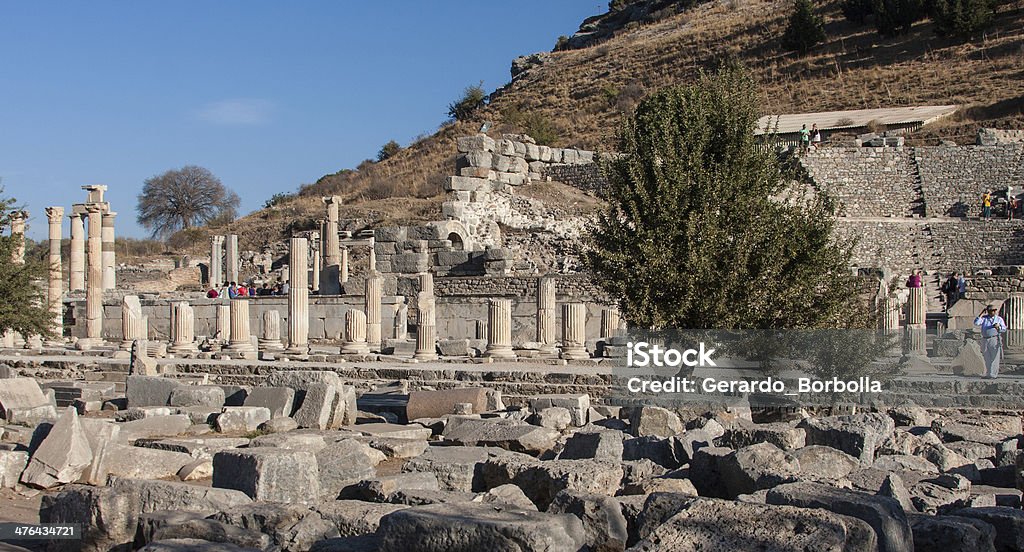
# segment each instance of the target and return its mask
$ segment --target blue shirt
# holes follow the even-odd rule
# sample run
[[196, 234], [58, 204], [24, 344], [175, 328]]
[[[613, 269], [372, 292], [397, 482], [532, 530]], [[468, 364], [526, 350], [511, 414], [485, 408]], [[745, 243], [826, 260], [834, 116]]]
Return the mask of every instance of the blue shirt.
[[974, 322], [974, 325], [981, 327], [982, 335], [984, 337], [992, 337], [1005, 332], [1007, 328], [1005, 321], [998, 315], [983, 315], [977, 317]]

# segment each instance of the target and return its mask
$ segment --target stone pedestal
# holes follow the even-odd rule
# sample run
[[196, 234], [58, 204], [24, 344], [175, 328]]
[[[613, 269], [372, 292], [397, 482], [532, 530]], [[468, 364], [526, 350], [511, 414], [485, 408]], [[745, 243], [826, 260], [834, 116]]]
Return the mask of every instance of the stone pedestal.
[[381, 348], [382, 335], [381, 320], [382, 316], [381, 311], [383, 277], [379, 273], [373, 272], [365, 280], [365, 311], [367, 322], [367, 344], [371, 350], [379, 352]]
[[225, 281], [223, 267], [224, 243], [224, 236], [219, 235], [211, 236], [211, 257], [209, 269], [209, 286], [215, 288], [221, 286]]
[[102, 234], [102, 209], [100, 204], [86, 204], [89, 219], [87, 248], [88, 254], [88, 276], [86, 284], [86, 337], [79, 340], [77, 344], [78, 349], [86, 350], [102, 344], [103, 308], [103, 297]]
[[104, 290], [112, 290], [116, 288], [116, 264], [115, 241], [115, 218], [118, 213], [107, 211], [102, 215], [101, 245], [102, 251], [101, 255], [103, 268], [102, 279], [102, 286]]
[[926, 340], [927, 336], [926, 327], [926, 301], [925, 288], [909, 288], [909, 294], [906, 306], [906, 351], [913, 354], [924, 355], [927, 351]]
[[537, 319], [536, 323], [537, 329], [536, 339], [540, 346], [540, 354], [554, 356], [558, 353], [556, 345], [557, 338], [556, 333], [556, 277], [552, 275], [547, 275], [538, 279], [537, 298]]
[[367, 342], [367, 318], [364, 312], [357, 309], [349, 309], [345, 315], [345, 338], [340, 351], [344, 354], [370, 354], [370, 348]]
[[338, 231], [340, 196], [330, 196], [321, 198], [326, 207], [327, 218], [324, 224], [324, 234], [322, 238], [322, 246], [323, 264], [320, 285], [321, 293], [327, 295], [335, 295], [340, 294], [340, 268], [341, 262], [340, 245]]
[[83, 214], [77, 210], [70, 215], [70, 244], [69, 267], [70, 276], [69, 281], [69, 291], [79, 291], [85, 289], [85, 260], [86, 256], [85, 251], [85, 220]]
[[256, 351], [252, 343], [252, 338], [250, 329], [249, 308], [249, 299], [235, 299], [230, 301], [230, 337], [226, 350], [232, 353], [242, 355], [254, 355]]
[[231, 325], [230, 306], [225, 304], [216, 306], [216, 319], [215, 338], [222, 345], [227, 344], [230, 338], [230, 329]]
[[1018, 293], [1013, 293], [1003, 302], [1001, 315], [1004, 319], [1007, 325], [1006, 344], [1007, 348], [1019, 349], [1024, 347], [1024, 294]]
[[414, 358], [418, 360], [437, 360], [436, 345], [436, 317], [433, 279], [431, 273], [419, 274], [419, 291], [417, 295], [417, 343]]
[[48, 263], [49, 267], [48, 278], [48, 290], [47, 299], [53, 321], [52, 330], [53, 335], [50, 341], [51, 346], [63, 343], [62, 280], [62, 258], [61, 254], [62, 224], [64, 213], [63, 207], [47, 207], [46, 212], [48, 219], [48, 242], [49, 248]]
[[290, 238], [289, 278], [292, 283], [289, 287], [288, 320], [289, 326], [289, 341], [287, 353], [295, 355], [306, 355], [309, 351], [308, 339], [309, 327], [309, 316], [308, 289], [304, 283], [308, 268], [308, 243], [306, 238]]
[[488, 341], [484, 356], [501, 359], [512, 359], [517, 358], [511, 347], [511, 317], [512, 303], [511, 299], [496, 299], [490, 299], [488, 306]]
[[171, 305], [170, 327], [171, 333], [171, 343], [168, 349], [169, 352], [177, 354], [187, 354], [199, 352], [195, 342], [195, 334], [194, 327], [195, 323], [194, 310], [187, 302], [178, 302]]
[[268, 310], [263, 313], [262, 322], [262, 331], [258, 343], [260, 352], [279, 352], [284, 350], [284, 346], [282, 341], [281, 322], [280, 313], [276, 310]]
[[123, 296], [122, 303], [121, 314], [122, 340], [119, 348], [123, 351], [130, 351], [134, 341], [139, 340], [147, 340], [149, 336], [145, 332], [149, 329], [144, 327], [144, 317], [140, 301], [138, 296], [131, 295]]
[[226, 235], [225, 248], [225, 281], [239, 283], [239, 262], [238, 237], [234, 234]]
[[564, 305], [562, 313], [563, 317], [562, 324], [563, 334], [561, 354], [561, 358], [569, 360], [582, 360], [591, 358], [586, 349], [586, 305], [582, 303], [569, 303]]

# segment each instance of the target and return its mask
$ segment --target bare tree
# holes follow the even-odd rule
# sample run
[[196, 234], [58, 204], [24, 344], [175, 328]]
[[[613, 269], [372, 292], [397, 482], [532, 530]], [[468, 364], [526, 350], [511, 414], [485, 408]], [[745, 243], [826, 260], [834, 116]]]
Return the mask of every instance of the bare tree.
[[172, 170], [145, 180], [142, 192], [138, 197], [137, 222], [151, 231], [154, 237], [166, 238], [177, 231], [208, 223], [214, 220], [234, 219], [240, 200], [239, 196], [224, 186], [219, 179], [206, 168], [191, 165]]

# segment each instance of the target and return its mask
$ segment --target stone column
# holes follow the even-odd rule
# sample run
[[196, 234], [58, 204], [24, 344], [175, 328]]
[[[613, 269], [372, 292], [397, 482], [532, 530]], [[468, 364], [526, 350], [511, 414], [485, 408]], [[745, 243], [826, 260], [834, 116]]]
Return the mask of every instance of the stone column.
[[617, 336], [620, 319], [618, 309], [615, 307], [606, 307], [602, 309], [601, 328], [601, 338], [606, 340]]
[[85, 289], [85, 227], [83, 214], [77, 211], [77, 206], [70, 216], [71, 221], [69, 271], [70, 271], [69, 286], [69, 291], [79, 291]]
[[224, 236], [218, 235], [211, 236], [211, 259], [209, 267], [209, 283], [210, 287], [216, 288], [224, 283], [223, 260]]
[[52, 345], [62, 342], [63, 330], [62, 291], [62, 258], [61, 254], [62, 224], [64, 213], [63, 207], [49, 207], [45, 209], [48, 219], [48, 229], [49, 251], [48, 262], [49, 266], [48, 281], [48, 294], [47, 298], [53, 322], [52, 331], [54, 335], [51, 341]]
[[517, 358], [511, 347], [511, 317], [512, 303], [511, 299], [491, 298], [488, 305], [488, 336], [485, 356], [492, 358], [505, 359]]
[[123, 351], [130, 351], [134, 341], [139, 340], [146, 340], [148, 336], [143, 331], [143, 314], [141, 304], [138, 296], [130, 295], [125, 295], [122, 300], [121, 316], [122, 336], [122, 340], [119, 348]]
[[906, 307], [907, 351], [918, 354], [926, 354], [926, 296], [924, 287], [918, 288], [909, 288], [909, 295]]
[[10, 229], [11, 237], [16, 240], [12, 254], [12, 261], [16, 264], [25, 264], [25, 237], [26, 221], [28, 217], [28, 213], [24, 211], [16, 211], [11, 213], [10, 218]]
[[315, 243], [315, 249], [311, 252], [312, 270], [311, 269], [312, 276], [310, 279], [313, 292], [319, 293], [321, 276], [322, 271], [321, 252], [323, 244], [319, 238], [320, 234], [314, 234], [310, 236], [311, 243]]
[[1019, 348], [1024, 347], [1024, 294], [1018, 293], [1011, 293], [1009, 297], [1003, 302], [1001, 315], [1004, 319], [1008, 329], [1006, 337], [1006, 343], [1008, 348]]
[[376, 260], [375, 237], [371, 236], [369, 239], [368, 262], [368, 273], [377, 273]]
[[102, 247], [102, 263], [103, 267], [102, 280], [102, 285], [104, 290], [112, 290], [116, 288], [116, 264], [115, 241], [115, 228], [114, 224], [117, 213], [108, 211], [102, 214], [102, 229], [101, 233]]
[[195, 324], [194, 309], [186, 302], [175, 302], [171, 307], [170, 327], [171, 333], [171, 344], [167, 351], [177, 354], [185, 354], [199, 352], [195, 342], [195, 333], [194, 328]]
[[347, 309], [345, 316], [345, 337], [341, 349], [341, 353], [346, 354], [370, 354], [370, 347], [367, 342], [367, 329], [368, 331], [367, 317], [363, 311], [356, 309]]
[[289, 278], [292, 282], [289, 288], [289, 308], [288, 312], [289, 332], [289, 345], [286, 353], [297, 355], [306, 355], [309, 351], [308, 341], [309, 323], [308, 289], [305, 283], [305, 278], [308, 272], [308, 243], [306, 238], [292, 237], [290, 243]]
[[408, 305], [403, 302], [396, 307], [394, 321], [393, 337], [397, 340], [404, 340], [408, 339]]
[[225, 279], [229, 282], [239, 282], [239, 262], [238, 239], [237, 234], [231, 234], [226, 236], [225, 257]]
[[371, 272], [365, 280], [365, 311], [367, 322], [367, 344], [372, 351], [380, 351], [382, 339], [381, 318], [381, 310], [383, 277], [379, 273]]
[[349, 279], [349, 251], [347, 247], [340, 247], [340, 255], [339, 278], [341, 284], [347, 283]]
[[249, 311], [249, 299], [235, 299], [230, 301], [230, 339], [226, 348], [229, 352], [245, 355], [255, 353], [252, 343], [250, 328]]
[[590, 356], [586, 349], [586, 305], [582, 303], [568, 303], [563, 306], [562, 314], [563, 318], [562, 322], [563, 334], [561, 355], [562, 359], [572, 360], [589, 359]]
[[540, 346], [540, 353], [546, 355], [557, 355], [556, 343], [557, 339], [555, 328], [556, 314], [556, 277], [552, 275], [547, 275], [538, 279], [537, 294], [537, 331], [536, 338]]
[[78, 341], [78, 348], [85, 350], [102, 344], [103, 308], [103, 297], [102, 234], [102, 205], [89, 203], [86, 207], [89, 219], [88, 230], [88, 276], [86, 284], [86, 337]]
[[230, 306], [225, 304], [226, 305], [217, 305], [216, 310], [216, 319], [215, 336], [219, 343], [226, 344], [230, 337], [231, 318], [230, 315]]
[[898, 298], [894, 297], [886, 297], [881, 304], [881, 310], [879, 318], [879, 329], [887, 333], [898, 331], [900, 319], [901, 306]]
[[417, 295], [417, 307], [418, 311], [417, 326], [417, 344], [414, 358], [418, 360], [437, 360], [436, 345], [436, 317], [433, 279], [430, 273], [419, 274], [419, 291]]
[[340, 294], [340, 267], [341, 263], [340, 246], [338, 231], [340, 196], [331, 196], [321, 198], [326, 206], [327, 218], [325, 222], [324, 233], [322, 237], [323, 259], [320, 287], [322, 294], [331, 295]]
[[279, 352], [284, 350], [284, 346], [281, 338], [281, 320], [280, 313], [276, 310], [271, 309], [264, 312], [262, 319], [262, 329], [261, 336], [258, 341], [260, 352]]

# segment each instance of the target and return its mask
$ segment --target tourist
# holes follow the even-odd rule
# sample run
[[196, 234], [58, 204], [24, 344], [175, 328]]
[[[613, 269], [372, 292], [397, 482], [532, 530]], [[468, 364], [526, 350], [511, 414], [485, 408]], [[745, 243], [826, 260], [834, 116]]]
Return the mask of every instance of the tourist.
[[991, 191], [987, 191], [982, 194], [982, 217], [986, 220], [990, 220], [991, 214], [992, 195]]
[[1002, 348], [1001, 336], [1007, 329], [1005, 321], [998, 315], [995, 305], [989, 304], [975, 320], [974, 325], [980, 327], [982, 336], [981, 346], [986, 368], [985, 379], [993, 379], [998, 376], [999, 364]]
[[237, 286], [236, 291], [236, 297], [245, 297], [248, 295], [248, 291], [247, 287], [244, 283], [241, 285]]
[[950, 274], [949, 278], [944, 282], [940, 288], [946, 299], [946, 311], [959, 299], [959, 274], [955, 272]]
[[275, 284], [275, 285], [271, 294], [275, 296], [281, 296], [282, 294], [282, 287], [280, 283]]
[[962, 273], [958, 277], [958, 285], [957, 289], [958, 293], [957, 299], [963, 299], [966, 295], [967, 289], [967, 285], [965, 277]]
[[216, 288], [212, 287], [208, 290], [206, 297], [209, 298], [214, 299], [219, 297], [219, 293]]
[[909, 288], [919, 288], [923, 287], [923, 280], [921, 271], [917, 269], [917, 271], [911, 274], [907, 281], [906, 286]]
[[1014, 196], [1010, 196], [1009, 200], [1007, 204], [1007, 216], [1008, 220], [1013, 220], [1016, 211], [1019, 205], [1019, 200]]
[[816, 149], [820, 146], [822, 141], [822, 137], [816, 123], [812, 125], [811, 134], [811, 140], [813, 148]]
[[227, 289], [227, 295], [229, 299], [235, 299], [238, 295], [238, 293], [235, 282], [230, 282]]
[[281, 295], [288, 295], [290, 291], [290, 287], [289, 283], [286, 281], [281, 283]]
[[800, 151], [806, 151], [808, 148], [810, 140], [810, 131], [807, 129], [806, 124], [803, 124], [801, 130], [799, 131], [800, 147]]
[[262, 296], [268, 296], [272, 295], [272, 291], [269, 286], [268, 283], [264, 282], [259, 290], [258, 289], [257, 295]]
[[252, 297], [258, 296], [257, 295], [257, 290], [254, 283], [251, 282], [248, 287], [248, 295]]

